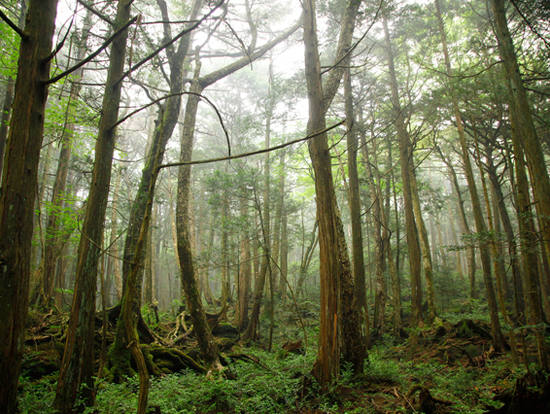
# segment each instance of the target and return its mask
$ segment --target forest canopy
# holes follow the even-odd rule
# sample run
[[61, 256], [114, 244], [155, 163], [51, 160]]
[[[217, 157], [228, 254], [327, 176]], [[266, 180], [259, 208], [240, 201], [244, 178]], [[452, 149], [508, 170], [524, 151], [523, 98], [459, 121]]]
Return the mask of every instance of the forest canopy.
[[4, 412], [207, 413], [313, 412], [542, 413], [550, 411], [550, 175], [550, 6], [546, 0], [188, 0], [0, 0], [0, 315], [0, 406]]

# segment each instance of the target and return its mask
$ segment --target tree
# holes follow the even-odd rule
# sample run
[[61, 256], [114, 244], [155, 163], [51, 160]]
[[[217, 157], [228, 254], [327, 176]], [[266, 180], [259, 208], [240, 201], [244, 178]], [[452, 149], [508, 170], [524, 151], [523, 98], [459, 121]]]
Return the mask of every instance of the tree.
[[390, 84], [395, 126], [399, 141], [399, 147], [401, 175], [403, 186], [403, 195], [405, 215], [405, 220], [409, 263], [411, 275], [411, 295], [413, 319], [416, 327], [423, 321], [421, 307], [422, 302], [420, 256], [420, 246], [417, 227], [413, 207], [413, 202], [411, 178], [412, 166], [412, 152], [410, 138], [406, 128], [403, 111], [400, 104], [394, 60], [387, 20], [384, 18], [384, 29], [390, 77]]
[[17, 29], [21, 38], [16, 82], [6, 150], [0, 198], [0, 291], [0, 311], [5, 321], [0, 328], [0, 405], [7, 414], [15, 413], [17, 409], [16, 395], [22, 352], [24, 328], [27, 314], [32, 230], [35, 196], [35, 192], [28, 190], [36, 188], [39, 156], [43, 136], [44, 114], [49, 85], [46, 81], [49, 77], [49, 73], [52, 56], [52, 40], [55, 28], [57, 0], [30, 0], [24, 31]]
[[94, 398], [93, 366], [94, 354], [95, 309], [98, 261], [102, 253], [104, 223], [111, 176], [112, 163], [116, 136], [115, 131], [119, 109], [126, 49], [127, 32], [132, 0], [119, 0], [113, 30], [117, 35], [112, 44], [106, 84], [102, 105], [102, 115], [99, 122], [92, 179], [84, 221], [82, 227], [78, 251], [74, 291], [70, 318], [57, 386], [54, 406], [59, 412], [67, 413], [72, 411], [78, 394], [81, 390], [83, 400], [86, 405], [92, 405]]
[[[321, 301], [318, 357], [314, 367], [314, 374], [324, 388], [339, 376], [341, 355], [344, 361], [351, 363], [354, 373], [362, 372], [366, 352], [362, 329], [362, 320], [355, 293], [342, 222], [336, 200], [331, 168], [330, 152], [328, 148], [326, 128], [326, 113], [340, 82], [344, 69], [334, 68], [324, 86], [321, 77], [314, 0], [307, 0], [303, 3], [304, 17], [305, 70], [309, 104], [308, 135], [318, 135], [307, 142], [315, 174], [315, 188], [319, 226]], [[340, 60], [350, 47], [356, 16], [360, 2], [353, 0], [347, 3], [342, 22], [336, 57]]]
[[[357, 305], [364, 314], [368, 325], [368, 312], [366, 298], [365, 269], [363, 251], [363, 241], [361, 225], [361, 203], [359, 187], [359, 178], [357, 164], [357, 154], [359, 145], [356, 130], [351, 78], [351, 72], [348, 67], [344, 75], [344, 86], [345, 110], [347, 122], [347, 143], [349, 184], [348, 201], [350, 212], [352, 231], [352, 254], [353, 276], [355, 284], [355, 294], [357, 298]], [[351, 59], [347, 59], [347, 64], [351, 64]]]
[[[131, 316], [125, 314], [126, 310], [134, 313], [135, 318], [141, 318], [140, 310], [142, 279], [143, 271], [133, 271], [137, 264], [143, 262], [142, 255], [145, 251], [138, 251], [137, 247], [143, 223], [145, 223], [145, 235], [151, 223], [145, 221], [145, 217], [151, 217], [152, 201], [159, 172], [159, 167], [163, 161], [166, 146], [172, 134], [178, 120], [181, 106], [181, 97], [184, 87], [184, 63], [190, 47], [192, 30], [198, 26], [196, 19], [202, 6], [202, 0], [195, 0], [189, 17], [194, 23], [189, 25], [183, 32], [176, 49], [169, 42], [172, 38], [168, 23], [163, 23], [166, 48], [170, 70], [169, 86], [170, 90], [169, 96], [160, 108], [158, 117], [136, 195], [132, 204], [123, 255], [123, 288], [121, 301], [125, 301], [133, 305], [122, 308], [117, 323], [117, 331], [114, 343], [110, 350], [110, 359], [115, 377], [120, 377], [133, 371], [130, 366], [130, 355], [126, 330], [126, 320], [131, 320]], [[163, 16], [163, 21], [168, 22], [169, 18], [165, 1], [159, 0], [158, 4]], [[129, 279], [130, 275], [135, 275], [136, 279]]]

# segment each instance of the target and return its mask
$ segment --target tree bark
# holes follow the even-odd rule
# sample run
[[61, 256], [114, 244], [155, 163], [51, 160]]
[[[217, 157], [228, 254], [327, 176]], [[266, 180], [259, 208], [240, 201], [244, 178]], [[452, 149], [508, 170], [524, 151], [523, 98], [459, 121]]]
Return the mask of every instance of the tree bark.
[[31, 256], [31, 244], [35, 197], [40, 148], [42, 143], [44, 124], [44, 112], [49, 85], [43, 81], [48, 79], [51, 60], [50, 56], [55, 25], [57, 0], [30, 0], [24, 32], [25, 37], [21, 39], [14, 99], [4, 162], [0, 200], [0, 294], [0, 313], [4, 321], [0, 326], [0, 407], [8, 414], [15, 413], [17, 406], [17, 388], [23, 345], [24, 330], [27, 313]]
[[421, 206], [417, 183], [416, 176], [412, 159], [410, 164], [411, 170], [410, 176], [411, 178], [411, 191], [413, 208], [419, 236], [420, 246], [421, 244], [422, 262], [426, 284], [426, 293], [428, 309], [428, 320], [431, 324], [436, 317], [435, 295], [433, 281], [433, 270], [431, 250], [426, 226], [422, 215]]
[[386, 44], [386, 51], [388, 55], [388, 62], [390, 77], [391, 92], [395, 126], [399, 140], [399, 145], [401, 174], [403, 185], [403, 194], [405, 217], [405, 221], [410, 271], [411, 275], [411, 307], [415, 326], [419, 326], [422, 322], [422, 316], [421, 265], [420, 261], [421, 253], [417, 227], [414, 216], [411, 183], [411, 163], [412, 153], [409, 134], [406, 129], [403, 112], [400, 105], [396, 74], [394, 64], [394, 60], [390, 36], [386, 18], [384, 21], [384, 28]]
[[[115, 126], [118, 116], [122, 84], [119, 80], [123, 74], [128, 30], [124, 30], [113, 41], [110, 54], [110, 60], [95, 149], [95, 158], [87, 206], [78, 250], [75, 282], [71, 313], [54, 403], [55, 409], [64, 413], [72, 412], [79, 390], [82, 395], [82, 402], [86, 405], [92, 405], [94, 400], [93, 391], [94, 387], [93, 376], [95, 317], [95, 306], [98, 262], [101, 253], [106, 207], [108, 197], [115, 140]], [[113, 31], [125, 26], [129, 19], [132, 0], [119, 0]]]
[[[331, 159], [326, 131], [307, 142], [315, 174], [315, 187], [317, 200], [317, 216], [319, 224], [321, 302], [318, 356], [314, 368], [314, 374], [324, 389], [340, 375], [340, 358], [350, 363], [354, 372], [362, 372], [366, 350], [362, 330], [363, 323], [355, 295], [355, 290], [351, 272], [343, 226], [336, 200], [331, 167]], [[305, 68], [309, 107], [308, 134], [317, 133], [326, 129], [326, 112], [334, 95], [332, 83], [327, 82], [324, 94], [321, 79], [314, 0], [307, 0], [303, 2], [304, 12], [304, 19]], [[343, 43], [347, 45], [343, 50], [347, 50], [351, 41], [356, 16], [360, 1], [350, 0], [347, 5], [342, 24], [339, 45]], [[340, 78], [332, 75], [329, 81], [340, 82]]]
[[[363, 313], [366, 321], [366, 330], [364, 327], [364, 335], [368, 338], [368, 331], [369, 321], [366, 295], [365, 268], [363, 250], [363, 242], [361, 222], [361, 205], [358, 170], [357, 163], [358, 141], [355, 123], [354, 106], [351, 81], [351, 72], [349, 68], [345, 71], [344, 78], [344, 87], [345, 111], [347, 122], [347, 140], [349, 185], [348, 200], [350, 213], [352, 240], [352, 263], [353, 277], [355, 284], [355, 294], [357, 298], [357, 305], [361, 313]], [[351, 61], [348, 57], [346, 65], [350, 65]]]

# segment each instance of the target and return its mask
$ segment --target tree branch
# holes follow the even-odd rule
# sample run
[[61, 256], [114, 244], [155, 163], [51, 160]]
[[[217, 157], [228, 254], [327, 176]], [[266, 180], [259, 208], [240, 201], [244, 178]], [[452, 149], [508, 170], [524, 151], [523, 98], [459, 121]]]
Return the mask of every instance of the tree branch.
[[15, 23], [11, 21], [7, 15], [0, 10], [0, 18], [5, 21], [8, 26], [10, 27], [23, 39], [27, 38], [27, 36]]
[[297, 143], [309, 140], [329, 131], [345, 123], [346, 121], [345, 119], [331, 126], [302, 138], [291, 141], [275, 146], [255, 151], [224, 157], [193, 161], [172, 163], [161, 165], [158, 168], [159, 170], [163, 168], [181, 166], [189, 165], [204, 164], [228, 160], [243, 158], [255, 155], [261, 154], [278, 150]]
[[98, 11], [93, 8], [93, 7], [83, 0], [78, 0], [78, 4], [79, 3], [92, 13], [98, 17], [102, 20], [108, 23], [109, 25], [114, 26], [114, 22], [112, 21], [107, 17]]
[[215, 105], [210, 99], [203, 95], [195, 92], [185, 91], [183, 92], [166, 95], [151, 102], [131, 112], [116, 122], [112, 127], [113, 129], [134, 115], [140, 112], [149, 107], [169, 98], [177, 96], [186, 95], [193, 95], [205, 100], [215, 111], [225, 135], [227, 141], [228, 147], [228, 152], [231, 157], [231, 149], [229, 135], [224, 123], [221, 115], [219, 111]]
[[134, 71], [140, 67], [158, 54], [163, 50], [174, 43], [183, 36], [196, 28], [224, 3], [224, 0], [220, 0], [210, 11], [188, 28], [184, 29], [180, 33], [170, 40], [164, 43], [139, 62], [134, 65], [123, 74], [115, 83], [115, 85], [122, 81], [125, 78]]
[[102, 52], [113, 40], [137, 20], [139, 16], [135, 16], [122, 27], [118, 30], [108, 39], [94, 52], [84, 59], [65, 71], [56, 76], [44, 82], [47, 84], [51, 84], [58, 81], [64, 77], [75, 71], [84, 65], [89, 62]]

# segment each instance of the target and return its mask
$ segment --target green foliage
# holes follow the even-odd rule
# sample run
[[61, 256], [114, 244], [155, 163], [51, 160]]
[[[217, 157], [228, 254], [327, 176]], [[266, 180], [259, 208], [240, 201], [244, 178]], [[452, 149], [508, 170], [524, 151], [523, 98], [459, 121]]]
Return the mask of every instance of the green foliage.
[[[262, 361], [263, 367], [249, 362], [234, 361], [228, 369], [237, 379], [230, 380], [218, 375], [208, 378], [190, 371], [152, 379], [150, 390], [149, 406], [158, 406], [163, 414], [190, 413], [279, 413], [287, 411], [295, 404], [300, 375], [304, 374], [312, 365], [312, 356], [288, 355], [283, 359], [277, 359], [277, 354], [251, 349], [252, 354]], [[139, 382], [136, 376], [120, 384], [102, 383], [98, 392], [95, 409], [102, 413], [109, 414], [132, 412], [135, 408]]]
[[20, 390], [18, 403], [21, 413], [26, 414], [31, 414], [36, 413], [47, 414], [54, 413], [52, 406], [55, 395], [55, 392], [57, 373], [50, 376], [42, 378], [40, 381], [32, 382], [25, 377], [20, 377]]
[[404, 384], [404, 378], [402, 373], [402, 369], [397, 361], [391, 359], [383, 358], [383, 356], [377, 349], [369, 350], [368, 362], [365, 366], [365, 377], [368, 382], [396, 384]]

